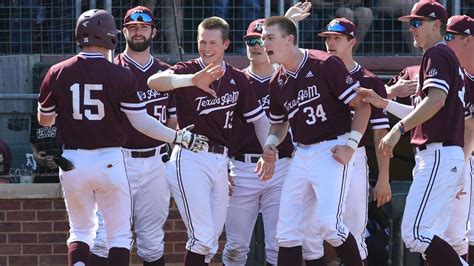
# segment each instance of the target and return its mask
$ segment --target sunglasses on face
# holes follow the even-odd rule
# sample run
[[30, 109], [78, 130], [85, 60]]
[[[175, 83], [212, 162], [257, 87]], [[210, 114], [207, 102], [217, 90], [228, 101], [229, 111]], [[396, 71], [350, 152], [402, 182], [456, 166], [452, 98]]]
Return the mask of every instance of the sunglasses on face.
[[418, 28], [422, 26], [424, 21], [434, 21], [431, 19], [410, 19], [409, 23], [411, 27], [416, 28]]
[[259, 46], [263, 46], [263, 40], [260, 38], [250, 38], [252, 39], [248, 39], [245, 41], [248, 46], [253, 47], [257, 45]]
[[150, 23], [153, 21], [152, 17], [145, 13], [141, 12], [136, 12], [132, 14], [131, 15], [130, 17], [131, 21], [139, 21], [143, 22]]
[[456, 34], [448, 32], [447, 32], [445, 36], [444, 35], [445, 42], [446, 40], [448, 42], [453, 40], [457, 37], [455, 36], [468, 36], [464, 34]]

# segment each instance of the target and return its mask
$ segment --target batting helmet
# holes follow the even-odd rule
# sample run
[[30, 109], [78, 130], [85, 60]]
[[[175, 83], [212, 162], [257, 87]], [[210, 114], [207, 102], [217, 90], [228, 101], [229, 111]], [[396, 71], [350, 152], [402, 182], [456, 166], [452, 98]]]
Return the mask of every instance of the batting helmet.
[[116, 28], [115, 20], [113, 16], [105, 10], [97, 9], [91, 9], [81, 14], [77, 21], [75, 32], [76, 40], [81, 48], [84, 46], [91, 45], [100, 46], [109, 49], [114, 49], [118, 42], [117, 34], [121, 32]]

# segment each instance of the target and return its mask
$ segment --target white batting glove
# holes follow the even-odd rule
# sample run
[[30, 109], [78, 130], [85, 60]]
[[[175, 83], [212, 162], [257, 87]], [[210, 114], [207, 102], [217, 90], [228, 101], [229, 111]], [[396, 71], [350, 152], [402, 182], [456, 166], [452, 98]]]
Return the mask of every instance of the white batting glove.
[[186, 149], [190, 150], [194, 152], [199, 152], [205, 150], [207, 150], [208, 146], [208, 143], [209, 139], [205, 136], [193, 133], [191, 131], [194, 127], [194, 125], [190, 125], [176, 132], [176, 134], [175, 138], [173, 142], [175, 144], [177, 144]]

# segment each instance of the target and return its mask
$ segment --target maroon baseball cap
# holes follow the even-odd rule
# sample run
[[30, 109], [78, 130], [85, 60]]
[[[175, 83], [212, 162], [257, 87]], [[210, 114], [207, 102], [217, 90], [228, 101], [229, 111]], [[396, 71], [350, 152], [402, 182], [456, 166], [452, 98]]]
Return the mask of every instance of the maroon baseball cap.
[[258, 38], [262, 37], [263, 25], [265, 21], [265, 19], [258, 19], [250, 23], [246, 33], [246, 35], [244, 35], [244, 39], [251, 38]]
[[448, 13], [445, 7], [439, 3], [435, 1], [431, 0], [423, 0], [414, 4], [410, 15], [403, 16], [398, 18], [398, 20], [403, 21], [408, 21], [411, 19], [423, 19], [428, 18], [436, 20], [438, 19], [444, 22], [448, 21]]
[[474, 33], [474, 19], [466, 15], [457, 15], [449, 18], [447, 24], [447, 32], [453, 33], [454, 34], [473, 35]]
[[136, 6], [136, 7], [129, 9], [126, 14], [124, 18], [124, 21], [123, 26], [129, 25], [132, 24], [142, 24], [155, 25], [154, 20], [153, 13], [147, 7], [141, 6]]
[[354, 23], [349, 20], [345, 18], [336, 18], [331, 21], [326, 27], [326, 31], [319, 33], [318, 35], [323, 37], [331, 34], [344, 35], [342, 34], [348, 35], [355, 38], [356, 32], [356, 27]]

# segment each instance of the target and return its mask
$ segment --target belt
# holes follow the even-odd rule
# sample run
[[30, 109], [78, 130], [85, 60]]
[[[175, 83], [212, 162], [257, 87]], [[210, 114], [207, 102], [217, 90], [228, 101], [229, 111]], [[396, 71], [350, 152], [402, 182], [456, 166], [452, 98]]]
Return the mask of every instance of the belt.
[[133, 150], [129, 153], [132, 158], [147, 158], [152, 157], [156, 155], [158, 151], [160, 155], [167, 153], [168, 149], [168, 147], [165, 143], [164, 145], [159, 146], [156, 148], [148, 150], [142, 151], [135, 151]]
[[310, 146], [324, 143], [328, 141], [337, 140], [338, 138], [338, 136], [334, 136], [336, 137], [333, 137], [317, 142], [310, 144], [305, 144], [298, 142], [297, 145], [299, 147], [308, 147]]
[[416, 147], [415, 147], [417, 152], [422, 151], [428, 149], [438, 149], [441, 147], [454, 146], [456, 145], [449, 141], [447, 142], [440, 142], [424, 144], [420, 145]]
[[[244, 154], [233, 157], [235, 160], [240, 161], [246, 163], [257, 163], [260, 158], [263, 155], [259, 154]], [[289, 158], [291, 158], [291, 155], [285, 154], [278, 154], [278, 159]]]
[[223, 155], [227, 154], [227, 147], [220, 145], [214, 145], [210, 144], [207, 151], [213, 153], [219, 154], [223, 154]]

